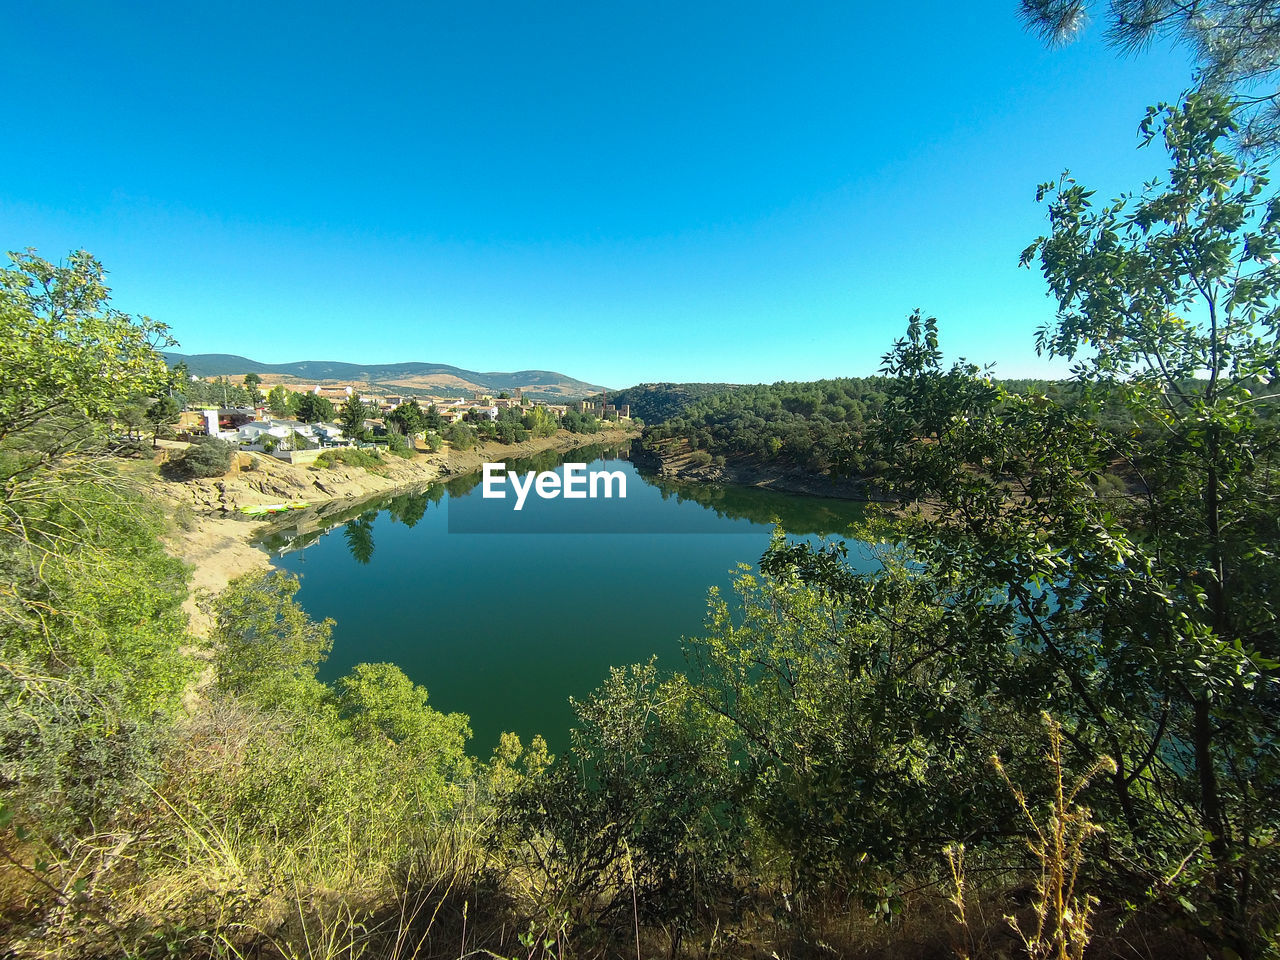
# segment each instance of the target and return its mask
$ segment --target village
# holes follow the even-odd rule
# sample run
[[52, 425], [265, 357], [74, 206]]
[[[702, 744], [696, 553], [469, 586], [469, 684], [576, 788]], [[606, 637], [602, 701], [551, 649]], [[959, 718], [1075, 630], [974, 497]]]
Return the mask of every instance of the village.
[[[180, 439], [207, 435], [237, 445], [241, 450], [266, 453], [293, 463], [307, 463], [327, 449], [377, 441], [399, 432], [404, 419], [393, 414], [407, 405], [416, 408], [419, 416], [414, 419], [425, 426], [407, 438], [419, 452], [432, 449], [426, 435], [433, 431], [443, 432], [456, 423], [495, 423], [501, 418], [521, 417], [537, 410], [558, 425], [573, 415], [591, 420], [631, 421], [630, 404], [608, 404], [606, 396], [558, 404], [526, 397], [520, 387], [496, 395], [474, 390], [469, 397], [362, 392], [364, 384], [300, 384], [288, 382], [267, 383], [250, 374], [244, 381], [257, 402], [216, 405], [194, 401], [186, 402], [177, 425]], [[352, 436], [344, 428], [342, 408], [355, 396], [368, 412], [358, 435]], [[315, 419], [281, 410], [316, 409], [313, 397], [326, 402], [319, 409], [334, 411], [328, 419]], [[193, 384], [225, 384], [225, 378], [189, 377]]]

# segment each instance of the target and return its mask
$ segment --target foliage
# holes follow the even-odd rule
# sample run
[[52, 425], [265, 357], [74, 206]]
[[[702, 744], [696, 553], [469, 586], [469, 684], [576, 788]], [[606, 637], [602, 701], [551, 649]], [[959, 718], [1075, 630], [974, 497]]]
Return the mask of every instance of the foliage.
[[[1192, 50], [1204, 90], [1233, 92], [1247, 109], [1249, 120], [1239, 142], [1246, 150], [1271, 153], [1280, 145], [1280, 91], [1275, 90], [1280, 52], [1280, 12], [1272, 0], [1200, 0], [1194, 4], [1175, 0], [1110, 0], [1108, 39], [1122, 50], [1142, 49], [1159, 39], [1172, 38]], [[1089, 0], [1021, 0], [1022, 19], [1048, 42], [1059, 43], [1074, 39], [1088, 20]]]
[[208, 816], [216, 817], [237, 833], [272, 839], [273, 845], [299, 846], [314, 863], [337, 859], [355, 868], [349, 858], [356, 852], [385, 869], [421, 849], [438, 816], [461, 801], [461, 788], [473, 775], [464, 747], [471, 733], [465, 715], [439, 713], [427, 705], [427, 692], [391, 664], [359, 664], [332, 687], [316, 680], [316, 670], [330, 649], [332, 621], [313, 622], [296, 603], [297, 578], [277, 572], [248, 574], [236, 580], [210, 605], [216, 621], [212, 641], [217, 690], [225, 696], [213, 709], [230, 711], [230, 723], [245, 724], [239, 761], [200, 777], [198, 759], [185, 774], [193, 778], [185, 787]]
[[645, 442], [658, 442], [675, 437], [685, 437], [693, 448], [713, 454], [790, 462], [823, 474], [842, 464], [846, 472], [861, 472], [867, 464], [849, 452], [861, 449], [866, 422], [874, 419], [886, 387], [881, 379], [871, 378], [748, 386], [712, 394], [687, 406], [680, 414], [663, 423], [645, 427]]
[[153, 429], [153, 448], [158, 440], [159, 434], [164, 426], [177, 423], [181, 412], [180, 406], [176, 400], [170, 396], [166, 395], [153, 401], [146, 410], [146, 419]]
[[[337, 705], [340, 717], [346, 721], [353, 736], [362, 740], [386, 739], [417, 756], [448, 758], [454, 762], [465, 755], [465, 742], [471, 735], [467, 718], [460, 714], [442, 714], [428, 707], [428, 690], [409, 679], [397, 666], [387, 663], [357, 665], [336, 683]], [[450, 772], [442, 769], [439, 774], [444, 777]]]
[[420, 407], [413, 401], [406, 401], [398, 406], [387, 415], [386, 420], [389, 427], [394, 425], [406, 437], [411, 438], [426, 429], [425, 419]]
[[525, 418], [517, 408], [506, 407], [499, 410], [497, 419], [494, 423], [495, 437], [498, 441], [507, 444], [522, 442], [529, 438], [530, 432], [525, 425]]
[[271, 415], [281, 418], [285, 418], [294, 415], [296, 411], [299, 395], [287, 390], [282, 385], [275, 385], [267, 394], [266, 403]]
[[301, 584], [296, 577], [276, 571], [247, 574], [235, 580], [211, 602], [213, 625], [210, 640], [219, 689], [251, 700], [262, 707], [300, 709], [317, 704], [322, 698], [321, 686], [315, 679], [318, 666], [327, 657], [331, 644], [332, 620], [313, 622], [293, 598]]
[[[1106, 627], [1130, 649], [1144, 649], [1159, 678], [1144, 674], [1124, 679], [1164, 705], [1152, 746], [1159, 762], [1157, 784], [1174, 779], [1188, 818], [1208, 837], [1215, 934], [1240, 953], [1253, 935], [1252, 899], [1275, 894], [1275, 876], [1258, 887], [1274, 837], [1256, 825], [1280, 817], [1280, 738], [1260, 732], [1280, 729], [1276, 706], [1280, 649], [1273, 592], [1280, 570], [1270, 546], [1274, 539], [1278, 425], [1274, 384], [1280, 365], [1280, 272], [1275, 255], [1280, 242], [1280, 196], [1269, 192], [1266, 170], [1249, 169], [1224, 148], [1235, 129], [1231, 106], [1221, 98], [1196, 94], [1180, 105], [1151, 108], [1142, 125], [1145, 144], [1160, 138], [1174, 161], [1169, 180], [1095, 211], [1088, 192], [1068, 178], [1045, 186], [1052, 232], [1028, 248], [1023, 262], [1037, 257], [1059, 307], [1057, 323], [1037, 335], [1041, 351], [1074, 359], [1077, 379], [1117, 391], [1138, 418], [1160, 424], [1162, 430], [1140, 450], [1122, 450], [1147, 481], [1147, 497], [1124, 517], [1134, 534], [1131, 546], [1118, 537], [1115, 555], [1131, 572], [1106, 577], [1126, 587], [1112, 605], [1131, 608], [1133, 618]], [[1130, 588], [1145, 573], [1141, 591]]]
[[619, 406], [626, 404], [630, 406], [633, 418], [641, 418], [646, 422], [656, 423], [674, 418], [682, 414], [686, 408], [713, 395], [737, 389], [735, 385], [719, 383], [668, 383], [641, 384], [623, 390], [610, 392], [607, 397], [609, 403]]
[[742, 758], [745, 802], [783, 858], [791, 888], [803, 899], [836, 885], [877, 903], [885, 899], [893, 878], [931, 861], [948, 836], [998, 834], [1009, 807], [984, 764], [992, 742], [1016, 743], [1024, 722], [984, 696], [1002, 661], [981, 662], [972, 646], [975, 632], [992, 630], [972, 607], [958, 602], [949, 584], [913, 576], [907, 557], [885, 550], [883, 571], [866, 579], [845, 576], [812, 586], [791, 563], [798, 555], [840, 568], [840, 550], [813, 555], [788, 545], [779, 532], [767, 557], [770, 575], [762, 579], [742, 567], [734, 583], [739, 602], [732, 605], [712, 590], [706, 636], [686, 641], [693, 695], [711, 715], [726, 718], [732, 726], [732, 754]]
[[298, 419], [304, 423], [331, 422], [336, 414], [332, 402], [325, 398], [312, 393], [304, 393], [296, 395], [294, 411]]
[[167, 327], [146, 317], [134, 318], [109, 306], [109, 291], [101, 264], [84, 250], [70, 254], [64, 267], [48, 262], [31, 251], [10, 254], [11, 267], [0, 271], [0, 324], [6, 332], [0, 340], [0, 443], [35, 430], [41, 423], [55, 416], [100, 423], [109, 419], [123, 396], [156, 394], [169, 382], [168, 371], [156, 348], [172, 344]]
[[110, 813], [127, 798], [135, 798], [156, 771], [156, 748], [193, 670], [180, 648], [185, 641], [186, 572], [181, 563], [168, 556], [158, 540], [165, 527], [160, 511], [120, 485], [100, 480], [58, 487], [39, 503], [9, 503], [22, 519], [23, 538], [7, 536], [0, 542], [0, 577], [6, 585], [0, 596], [0, 693], [7, 707], [0, 721], [0, 783], [25, 816], [57, 834]]
[[475, 429], [461, 420], [450, 425], [444, 433], [444, 438], [454, 450], [461, 452], [467, 451], [476, 445], [478, 437]]
[[223, 476], [230, 470], [234, 448], [231, 444], [214, 437], [196, 437], [180, 455], [169, 462], [168, 467], [172, 474], [180, 478], [209, 478]]
[[569, 410], [561, 417], [561, 426], [570, 433], [594, 434], [600, 430], [599, 419], [590, 414]]
[[640, 919], [688, 928], [698, 919], [707, 920], [712, 905], [727, 887], [743, 835], [743, 823], [730, 799], [731, 773], [718, 723], [701, 718], [680, 683], [662, 683], [653, 664], [613, 670], [602, 688], [576, 707], [578, 719], [569, 751], [540, 774], [524, 776], [502, 798], [504, 837], [535, 875], [541, 903], [554, 912], [568, 910], [579, 925], [613, 923], [637, 910]]
[[410, 442], [393, 424], [386, 434], [386, 445], [389, 453], [407, 459], [413, 458], [414, 452]]
[[148, 411], [142, 402], [129, 402], [121, 405], [115, 412], [111, 419], [114, 426], [119, 427], [124, 427], [128, 439], [136, 439], [147, 420]]
[[211, 382], [199, 379], [194, 381], [184, 377], [176, 379], [174, 389], [188, 407], [207, 408], [248, 407], [256, 405], [258, 398], [256, 391], [252, 391], [242, 384], [231, 383], [225, 376]]
[[362, 399], [359, 393], [352, 393], [344, 403], [338, 413], [338, 422], [341, 426], [345, 436], [353, 440], [363, 439], [367, 438], [368, 433], [365, 427], [365, 420], [371, 416], [375, 415], [373, 410]]
[[369, 469], [381, 467], [384, 463], [376, 451], [352, 447], [340, 447], [326, 450], [317, 457], [315, 465], [322, 468], [332, 468], [338, 465], [358, 467]]
[[523, 424], [534, 438], [544, 438], [553, 436], [560, 427], [557, 419], [545, 406], [535, 405], [527, 410], [524, 415]]
[[136, 792], [151, 774], [162, 725], [191, 673], [180, 648], [185, 638], [185, 571], [158, 543], [164, 527], [159, 511], [143, 501], [109, 469], [105, 432], [123, 398], [162, 393], [169, 377], [155, 346], [170, 343], [163, 325], [110, 308], [102, 265], [84, 251], [72, 254], [64, 266], [53, 265], [30, 252], [11, 255], [12, 268], [0, 272], [0, 312], [6, 335], [0, 339], [0, 643], [0, 692], [7, 707], [0, 719], [0, 786], [19, 811], [56, 836], [108, 812]]

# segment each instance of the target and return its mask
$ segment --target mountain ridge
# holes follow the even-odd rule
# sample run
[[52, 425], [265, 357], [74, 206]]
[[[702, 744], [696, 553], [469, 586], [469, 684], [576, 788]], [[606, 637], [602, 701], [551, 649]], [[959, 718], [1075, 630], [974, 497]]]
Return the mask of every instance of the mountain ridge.
[[556, 371], [532, 369], [509, 372], [470, 370], [447, 364], [414, 361], [368, 364], [321, 360], [308, 360], [271, 364], [232, 354], [187, 354], [164, 352], [164, 357], [171, 367], [183, 361], [193, 375], [201, 377], [242, 375], [250, 373], [267, 374], [299, 380], [326, 381], [355, 381], [422, 391], [480, 390], [484, 391], [520, 389], [532, 395], [540, 394], [561, 397], [585, 397], [610, 388], [576, 379]]

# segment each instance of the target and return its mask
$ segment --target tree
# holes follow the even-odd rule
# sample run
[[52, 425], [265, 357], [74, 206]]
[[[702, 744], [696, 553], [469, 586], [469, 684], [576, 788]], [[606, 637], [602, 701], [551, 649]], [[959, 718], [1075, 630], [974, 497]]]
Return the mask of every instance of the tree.
[[[1273, 928], [1280, 870], [1273, 853], [1280, 814], [1280, 654], [1275, 597], [1280, 568], [1272, 550], [1280, 450], [1275, 382], [1279, 370], [1280, 268], [1271, 260], [1280, 234], [1280, 199], [1267, 195], [1264, 172], [1246, 170], [1227, 149], [1234, 127], [1223, 99], [1196, 95], [1180, 106], [1152, 110], [1143, 126], [1150, 140], [1160, 136], [1173, 158], [1170, 180], [1095, 211], [1088, 191], [1068, 179], [1044, 186], [1052, 232], [1027, 248], [1024, 263], [1037, 260], [1060, 307], [1057, 319], [1037, 334], [1039, 350], [1072, 359], [1080, 402], [1062, 405], [1043, 393], [1011, 391], [965, 361], [943, 367], [935, 320], [915, 314], [883, 364], [889, 391], [873, 441], [886, 463], [882, 484], [907, 506], [906, 517], [880, 532], [905, 551], [897, 567], [860, 575], [838, 550], [775, 542], [762, 565], [771, 578], [805, 584], [839, 600], [845, 624], [880, 618], [892, 631], [872, 653], [883, 662], [918, 644], [910, 662], [934, 676], [923, 683], [907, 674], [884, 686], [863, 722], [890, 715], [904, 731], [926, 732], [939, 714], [935, 694], [958, 688], [975, 707], [952, 725], [1018, 753], [1019, 729], [1048, 704], [1083, 769], [1109, 770], [1088, 788], [1088, 802], [1108, 831], [1096, 872], [1116, 900], [1151, 899], [1225, 955], [1256, 956]], [[1107, 431], [1097, 415], [1117, 398], [1125, 404], [1133, 429]], [[779, 658], [755, 655], [749, 663], [773, 664], [792, 687], [804, 661], [799, 654]], [[1118, 472], [1133, 495], [1101, 498], [1092, 478]], [[935, 787], [937, 822], [948, 822], [947, 789]], [[968, 814], [968, 829], [984, 833], [985, 805]], [[1022, 756], [1018, 778], [1036, 780], [1033, 758]], [[917, 759], [949, 733], [933, 730]], [[884, 835], [909, 839], [913, 830], [888, 828]], [[913, 594], [926, 602], [903, 607]]]
[[364, 422], [369, 414], [368, 408], [361, 398], [360, 393], [352, 393], [344, 403], [338, 414], [338, 421], [342, 428], [345, 435], [353, 440], [363, 439], [367, 434]]
[[276, 385], [269, 392], [266, 399], [267, 406], [272, 415], [281, 418], [289, 417], [294, 411], [296, 402], [294, 393], [285, 389], [282, 385]]
[[[984, 700], [977, 676], [967, 675], [973, 622], [930, 578], [912, 575], [908, 558], [889, 548], [878, 553], [884, 567], [873, 577], [807, 582], [789, 562], [796, 556], [778, 531], [768, 556], [769, 577], [760, 578], [743, 565], [733, 581], [738, 602], [731, 604], [712, 588], [705, 636], [685, 642], [692, 696], [708, 717], [729, 721], [729, 755], [741, 760], [741, 801], [782, 853], [799, 906], [834, 885], [860, 893], [876, 904], [893, 897], [885, 875], [906, 873], [936, 856], [937, 838], [995, 832], [1011, 812], [987, 759], [994, 729], [1019, 730], [1018, 721], [999, 699]], [[839, 554], [819, 554], [831, 567]], [[937, 650], [953, 651], [955, 656], [934, 656]]]
[[1175, 708], [1173, 736], [1186, 746], [1196, 789], [1193, 806], [1209, 838], [1219, 920], [1237, 953], [1247, 946], [1251, 896], [1259, 895], [1257, 817], [1280, 815], [1277, 671], [1280, 649], [1273, 590], [1280, 568], [1272, 549], [1280, 444], [1276, 387], [1280, 369], [1280, 195], [1269, 191], [1266, 170], [1248, 168], [1224, 148], [1237, 128], [1225, 98], [1196, 94], [1177, 106], [1152, 107], [1142, 125], [1145, 144], [1160, 138], [1175, 162], [1168, 181], [1094, 211], [1090, 193], [1067, 177], [1044, 187], [1052, 233], [1027, 248], [1023, 263], [1037, 259], [1059, 307], [1057, 322], [1037, 334], [1039, 351], [1075, 360], [1077, 378], [1118, 391], [1137, 417], [1161, 427], [1140, 449], [1123, 451], [1147, 490], [1135, 515], [1145, 561], [1167, 587], [1168, 616], [1159, 620], [1178, 641], [1165, 667], [1176, 682], [1162, 697]]
[[181, 414], [181, 408], [177, 401], [168, 394], [153, 401], [147, 409], [146, 414], [146, 420], [153, 428], [153, 449], [156, 447], [159, 433], [164, 426], [177, 423]]
[[393, 424], [397, 426], [405, 437], [411, 438], [425, 429], [424, 417], [417, 403], [413, 401], [406, 401], [395, 408], [387, 417], [388, 425]]
[[428, 706], [427, 689], [415, 683], [396, 665], [388, 663], [363, 663], [354, 667], [350, 674], [339, 679], [336, 684], [339, 714], [350, 724], [353, 735], [361, 739], [383, 738], [404, 746], [420, 756], [436, 755], [460, 759], [465, 752], [465, 742], [470, 736], [468, 718], [461, 714], [442, 714]]
[[524, 414], [524, 424], [535, 438], [553, 437], [559, 426], [554, 415], [544, 406], [533, 406]]
[[[1280, 66], [1280, 9], [1273, 0], [1110, 0], [1108, 40], [1122, 50], [1141, 49], [1158, 39], [1171, 38], [1191, 48], [1205, 88], [1211, 91], [1233, 91], [1249, 112], [1249, 119], [1238, 143], [1248, 151], [1273, 152], [1280, 146], [1280, 90], [1275, 85]], [[1088, 21], [1090, 0], [1021, 0], [1022, 16], [1027, 25], [1050, 43], [1068, 42], [1078, 34]]]
[[210, 639], [218, 687], [224, 691], [248, 697], [263, 706], [302, 709], [319, 702], [324, 696], [323, 686], [315, 680], [318, 665], [326, 659], [331, 647], [332, 620], [312, 621], [293, 598], [300, 587], [298, 577], [276, 571], [250, 573], [233, 580], [211, 603], [214, 624]]
[[116, 412], [113, 419], [120, 425], [125, 428], [126, 436], [132, 441], [139, 436], [142, 426], [147, 422], [148, 409], [139, 402], [131, 402], [123, 405]]
[[333, 403], [327, 399], [311, 393], [305, 393], [297, 396], [295, 410], [297, 418], [305, 423], [326, 422], [332, 421], [335, 414]]
[[449, 426], [443, 437], [448, 441], [452, 448], [460, 452], [468, 450], [475, 446], [478, 439], [475, 429], [460, 420]]
[[243, 385], [246, 392], [252, 405], [256, 406], [260, 404], [263, 399], [260, 390], [258, 389], [261, 382], [261, 378], [257, 373], [251, 372], [244, 376], [243, 381]]
[[72, 418], [77, 424], [105, 424], [115, 412], [122, 396], [156, 395], [164, 391], [170, 376], [158, 349], [174, 344], [165, 325], [145, 317], [133, 317], [110, 307], [104, 268], [86, 251], [71, 253], [63, 266], [54, 265], [30, 251], [10, 254], [11, 268], [0, 271], [0, 324], [6, 332], [0, 341], [0, 443], [21, 434], [30, 438], [55, 418]]
[[160, 542], [166, 526], [160, 510], [136, 495], [106, 460], [110, 427], [123, 400], [163, 393], [170, 377], [157, 348], [172, 344], [163, 325], [113, 309], [101, 263], [81, 250], [57, 266], [29, 251], [10, 254], [11, 267], [0, 271], [0, 582], [0, 701], [0, 777], [3, 781], [5, 819], [13, 809], [47, 830], [36, 843], [52, 851], [83, 822], [103, 822], [126, 800], [145, 790], [158, 772], [160, 729], [192, 674], [185, 655], [185, 573]]
[[170, 471], [179, 478], [210, 478], [223, 476], [230, 470], [233, 450], [232, 445], [215, 437], [196, 437], [181, 455], [171, 462]]
[[712, 917], [719, 898], [728, 890], [749, 832], [741, 806], [734, 802], [735, 778], [722, 725], [701, 716], [681, 681], [663, 682], [653, 663], [612, 669], [600, 689], [574, 706], [577, 717], [568, 751], [546, 770], [537, 746], [526, 760], [535, 768], [522, 776], [511, 777], [510, 764], [519, 747], [505, 738], [498, 751], [499, 774], [514, 787], [500, 794], [501, 821], [517, 852], [527, 854], [523, 867], [555, 901], [573, 911], [575, 924], [597, 928], [617, 921], [659, 923], [676, 929], [672, 953], [679, 953], [679, 935]]

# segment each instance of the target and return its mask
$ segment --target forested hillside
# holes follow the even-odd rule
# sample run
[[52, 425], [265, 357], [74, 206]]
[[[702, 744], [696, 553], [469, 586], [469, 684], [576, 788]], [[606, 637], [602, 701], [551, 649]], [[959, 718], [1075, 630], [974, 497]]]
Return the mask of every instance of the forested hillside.
[[[664, 406], [674, 412], [663, 422], [646, 418], [645, 440], [659, 449], [665, 440], [683, 440], [692, 450], [729, 458], [743, 458], [764, 464], [796, 465], [821, 475], [876, 476], [886, 465], [877, 439], [896, 385], [884, 376], [804, 382], [783, 382], [739, 387]], [[1103, 432], [1122, 434], [1152, 426], [1139, 423], [1115, 389], [1087, 389], [1072, 381], [993, 380], [1003, 391], [1015, 396], [1040, 396], [1064, 409], [1086, 411]], [[1194, 393], [1197, 385], [1189, 381], [1183, 387]]]
[[702, 398], [737, 389], [736, 385], [705, 383], [656, 383], [638, 385], [622, 390], [608, 392], [606, 402], [617, 405], [630, 404], [633, 417], [638, 417], [646, 423], [656, 423], [671, 418]]

